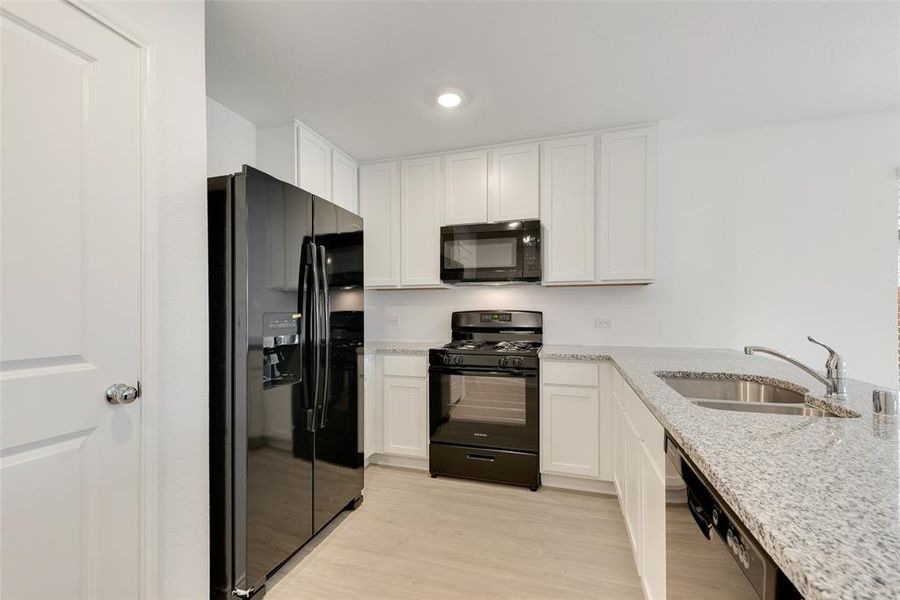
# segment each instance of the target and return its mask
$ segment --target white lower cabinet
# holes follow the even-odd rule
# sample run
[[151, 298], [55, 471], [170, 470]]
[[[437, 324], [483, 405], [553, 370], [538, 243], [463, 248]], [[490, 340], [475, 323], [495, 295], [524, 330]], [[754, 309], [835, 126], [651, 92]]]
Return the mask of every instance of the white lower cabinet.
[[595, 361], [541, 360], [541, 376], [542, 382], [540, 411], [541, 419], [541, 470], [542, 474], [569, 476], [599, 481], [609, 481], [611, 459], [609, 431], [609, 424], [602, 422], [608, 418], [609, 388], [611, 364]]
[[665, 505], [666, 487], [663, 427], [616, 370], [613, 375], [613, 399], [611, 403], [613, 434], [613, 476], [620, 502], [645, 597], [652, 600], [660, 600], [666, 598], [666, 540]]
[[374, 445], [375, 453], [420, 459], [428, 459], [428, 428], [427, 359], [423, 356], [385, 355], [377, 357], [375, 372], [376, 379], [380, 379], [379, 385], [380, 396], [376, 401], [380, 431], [380, 437]]
[[385, 376], [383, 386], [383, 453], [426, 458], [427, 454], [426, 410], [425, 401], [426, 392], [425, 379], [410, 377]]

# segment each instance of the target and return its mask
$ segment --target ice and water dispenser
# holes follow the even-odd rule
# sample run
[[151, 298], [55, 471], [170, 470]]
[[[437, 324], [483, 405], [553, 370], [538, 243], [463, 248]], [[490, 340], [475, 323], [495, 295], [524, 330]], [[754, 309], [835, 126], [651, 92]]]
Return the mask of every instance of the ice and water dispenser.
[[263, 383], [265, 389], [281, 385], [295, 383], [301, 381], [301, 336], [302, 318], [299, 313], [264, 313], [263, 318]]

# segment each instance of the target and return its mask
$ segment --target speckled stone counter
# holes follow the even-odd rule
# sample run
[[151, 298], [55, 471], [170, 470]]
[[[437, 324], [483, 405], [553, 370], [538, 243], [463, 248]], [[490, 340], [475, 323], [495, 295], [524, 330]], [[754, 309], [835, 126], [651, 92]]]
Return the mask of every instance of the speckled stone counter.
[[429, 342], [399, 342], [393, 341], [389, 342], [383, 341], [367, 341], [365, 343], [365, 352], [377, 354], [395, 354], [418, 355], [427, 356], [429, 349], [434, 348], [440, 348], [447, 342], [443, 341]]
[[795, 367], [772, 359], [724, 350], [569, 346], [546, 345], [541, 352], [542, 359], [611, 360], [663, 426], [682, 447], [804, 596], [811, 599], [900, 598], [900, 449], [897, 419], [885, 419], [872, 414], [871, 393], [875, 386], [851, 379], [845, 408], [861, 415], [858, 419], [745, 413], [704, 408], [692, 404], [662, 381], [656, 373], [708, 373], [711, 377], [739, 374], [767, 380], [776, 379], [804, 389], [815, 400], [827, 405], [824, 386]]

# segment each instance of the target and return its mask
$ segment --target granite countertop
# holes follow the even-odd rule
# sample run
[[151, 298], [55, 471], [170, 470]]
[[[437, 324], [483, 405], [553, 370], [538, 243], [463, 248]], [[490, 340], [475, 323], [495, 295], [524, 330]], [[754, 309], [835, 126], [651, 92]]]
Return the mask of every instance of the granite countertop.
[[851, 379], [845, 408], [862, 415], [856, 419], [744, 413], [711, 409], [695, 406], [663, 382], [656, 373], [702, 372], [717, 376], [740, 374], [763, 380], [777, 379], [804, 388], [817, 404], [826, 405], [824, 386], [797, 368], [780, 361], [729, 350], [544, 345], [541, 354], [542, 359], [611, 360], [639, 396], [804, 596], [810, 599], [900, 598], [900, 450], [897, 421], [872, 414], [871, 393], [876, 386]]
[[395, 354], [418, 355], [427, 356], [429, 350], [433, 348], [441, 348], [447, 341], [422, 342], [410, 341], [406, 342], [388, 341], [373, 341], [365, 340], [365, 352], [377, 354]]

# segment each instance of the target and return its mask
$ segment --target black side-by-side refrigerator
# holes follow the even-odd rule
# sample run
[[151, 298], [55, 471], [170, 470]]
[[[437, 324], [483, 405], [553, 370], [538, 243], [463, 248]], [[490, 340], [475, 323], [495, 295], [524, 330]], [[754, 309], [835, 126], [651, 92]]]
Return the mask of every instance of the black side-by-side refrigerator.
[[240, 174], [211, 178], [208, 182], [208, 235], [209, 253], [211, 598], [262, 596], [267, 578], [341, 511], [359, 506], [363, 484], [362, 406], [363, 394], [363, 223], [360, 217], [312, 194], [245, 165]]

